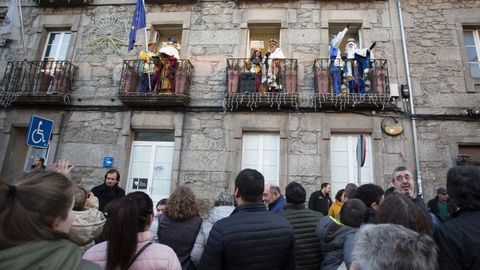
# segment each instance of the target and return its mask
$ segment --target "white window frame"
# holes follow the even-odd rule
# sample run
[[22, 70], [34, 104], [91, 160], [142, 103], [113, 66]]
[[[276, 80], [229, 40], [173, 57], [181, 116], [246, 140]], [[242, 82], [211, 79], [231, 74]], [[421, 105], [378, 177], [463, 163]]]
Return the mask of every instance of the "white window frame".
[[[153, 182], [155, 158], [155, 149], [159, 146], [165, 146], [174, 148], [174, 141], [163, 141], [159, 142], [151, 141], [134, 141], [132, 144], [130, 161], [129, 162], [129, 170], [127, 188], [127, 193], [138, 191], [142, 191], [150, 195], [155, 203], [160, 200], [164, 198], [168, 198], [170, 194], [153, 195]], [[152, 150], [150, 154], [148, 172], [149, 170], [148, 177], [149, 181], [148, 182], [146, 190], [136, 189], [132, 189], [132, 183], [133, 179], [131, 174], [132, 170], [132, 166], [133, 150], [135, 146], [149, 146]], [[170, 175], [169, 194], [171, 189], [173, 177], [173, 154], [172, 157], [172, 163]]]
[[[345, 188], [345, 182], [359, 185], [358, 181], [357, 162], [356, 152], [358, 136], [360, 134], [336, 134], [331, 136], [330, 143], [331, 141], [330, 152], [330, 163], [331, 175], [332, 193], [331, 195], [333, 198], [338, 190]], [[335, 166], [335, 152], [341, 152], [335, 150], [338, 148], [334, 145], [342, 138], [346, 138], [347, 142], [348, 175], [348, 179], [339, 179], [334, 173], [334, 167], [342, 167], [340, 166]], [[366, 141], [366, 155], [364, 167], [362, 167], [361, 172], [362, 176], [360, 184], [374, 183], [374, 176], [372, 144], [372, 136], [368, 134], [364, 134]], [[372, 177], [366, 178], [368, 174]]]
[[480, 79], [480, 77], [473, 77], [472, 72], [470, 66], [472, 64], [476, 64], [479, 68], [480, 70], [480, 29], [465, 29], [462, 31], [467, 32], [472, 32], [473, 34], [474, 46], [477, 56], [477, 62], [469, 62], [468, 56], [466, 51], [467, 48], [471, 48], [473, 46], [464, 44], [465, 46], [465, 52], [467, 60], [468, 69], [472, 78]]
[[[270, 182], [279, 185], [280, 167], [280, 135], [277, 133], [255, 133], [243, 133], [242, 142], [242, 169], [248, 168], [255, 169], [262, 173], [265, 178], [265, 183]], [[272, 166], [265, 163], [264, 157], [264, 153], [266, 149], [264, 149], [264, 141], [267, 136], [271, 137], [272, 136], [276, 137], [276, 148], [277, 154], [275, 159], [275, 163], [276, 168], [275, 173], [276, 175], [272, 178], [268, 178], [268, 176], [264, 174], [264, 170], [265, 166]], [[254, 165], [246, 160], [247, 157], [246, 150], [257, 150], [257, 163], [258, 164]], [[246, 141], [247, 137], [252, 137], [258, 139], [258, 149], [252, 149], [246, 148]]]
[[[43, 51], [42, 56], [42, 61], [46, 60], [46, 54], [48, 46], [53, 44], [48, 44], [49, 41], [52, 34], [60, 34], [60, 40], [58, 45], [62, 45], [62, 46], [58, 46], [57, 51], [56, 51], [52, 60], [57, 61], [63, 61], [67, 59], [67, 52], [65, 55], [62, 60], [60, 57], [61, 48], [64, 45], [63, 42], [66, 34], [70, 34], [70, 38], [72, 37], [72, 33], [69, 31], [52, 31], [48, 33], [47, 38], [45, 42]], [[68, 48], [68, 46], [70, 44], [66, 44]]]

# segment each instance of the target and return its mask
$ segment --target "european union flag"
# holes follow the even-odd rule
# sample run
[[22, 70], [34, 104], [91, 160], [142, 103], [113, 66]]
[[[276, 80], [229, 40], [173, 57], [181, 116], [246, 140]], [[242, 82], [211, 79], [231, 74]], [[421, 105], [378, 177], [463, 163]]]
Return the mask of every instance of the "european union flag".
[[136, 31], [138, 30], [146, 27], [146, 21], [145, 8], [143, 2], [143, 0], [137, 0], [136, 6], [133, 17], [132, 22], [131, 30], [129, 36], [129, 42], [128, 51], [132, 51], [136, 38]]

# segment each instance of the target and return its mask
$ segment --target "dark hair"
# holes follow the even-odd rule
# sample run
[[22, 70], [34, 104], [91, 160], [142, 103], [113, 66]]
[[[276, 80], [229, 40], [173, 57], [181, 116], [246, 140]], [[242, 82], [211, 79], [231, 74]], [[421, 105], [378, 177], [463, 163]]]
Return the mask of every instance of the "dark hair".
[[[33, 158], [36, 159], [38, 158], [41, 163], [41, 168], [43, 169], [47, 166], [43, 165], [45, 164], [45, 159], [42, 157], [36, 156], [38, 157]], [[33, 169], [36, 167], [32, 164], [31, 168]]]
[[253, 52], [251, 57], [250, 60], [254, 60], [256, 57], [256, 52], [259, 51], [260, 53], [259, 59], [262, 60], [263, 58], [260, 50], [259, 49], [255, 49]]
[[84, 210], [86, 201], [88, 194], [88, 193], [84, 188], [77, 186], [75, 192], [75, 197], [73, 210], [77, 211], [81, 211]]
[[348, 199], [343, 205], [340, 212], [340, 221], [345, 225], [353, 227], [360, 227], [362, 223], [366, 222], [367, 216], [367, 208], [360, 199]]
[[359, 199], [369, 208], [371, 208], [372, 203], [376, 202], [378, 206], [379, 205], [381, 199], [385, 192], [384, 191], [380, 186], [373, 184], [364, 184], [357, 188], [355, 194], [355, 198]]
[[376, 219], [378, 224], [391, 223], [401, 225], [422, 234], [431, 234], [432, 230], [427, 219], [418, 206], [410, 198], [405, 195], [397, 193], [393, 193], [384, 199], [377, 212]]
[[120, 179], [120, 174], [118, 170], [114, 169], [109, 169], [106, 173], [104, 177], [104, 181], [106, 181], [108, 173], [109, 174], [116, 173], [117, 176], [116, 179], [119, 183]]
[[327, 182], [321, 184], [321, 189], [322, 189], [328, 186], [329, 185], [331, 184]]
[[193, 192], [190, 188], [181, 186], [176, 189], [171, 195], [165, 208], [164, 213], [169, 218], [174, 221], [183, 221], [195, 216], [199, 216], [198, 205], [197, 207], [196, 198]]
[[291, 182], [287, 185], [285, 194], [287, 203], [300, 204], [304, 203], [306, 200], [306, 192], [304, 188], [300, 183], [294, 181], [292, 182]]
[[343, 194], [345, 191], [345, 189], [341, 189], [336, 193], [335, 198], [335, 200], [339, 202], [341, 201], [341, 198]]
[[137, 191], [129, 194], [122, 198], [112, 201], [108, 205], [106, 226], [108, 227], [107, 234], [107, 264], [106, 269], [124, 269], [130, 262], [134, 255], [137, 248], [137, 233], [145, 231], [149, 215], [153, 215], [153, 203], [150, 197], [145, 193]]
[[161, 199], [160, 202], [159, 200], [156, 206], [157, 207], [160, 205], [166, 205], [168, 203], [168, 199], [167, 198], [163, 198], [165, 199]]
[[357, 185], [353, 183], [350, 183], [346, 185], [345, 189], [345, 193], [347, 199], [351, 199], [355, 198], [355, 194], [357, 187]]
[[243, 169], [237, 176], [235, 180], [235, 186], [238, 190], [238, 193], [244, 201], [249, 202], [258, 202], [262, 201], [262, 199], [264, 188], [264, 177], [261, 173], [256, 170], [252, 169]]
[[392, 176], [392, 183], [395, 179], [394, 180], [394, 175], [396, 172], [405, 171], [409, 171], [407, 167], [402, 165], [399, 165], [401, 166], [397, 166], [393, 171], [392, 174], [391, 178]]
[[447, 174], [447, 188], [449, 196], [455, 204], [463, 210], [480, 210], [480, 168], [473, 166], [458, 166], [450, 169]]
[[4, 179], [0, 179], [0, 250], [10, 248], [30, 242], [34, 242], [44, 240], [49, 240], [68, 239], [68, 234], [53, 229], [51, 224], [58, 218], [65, 220], [67, 217], [71, 208], [74, 194], [74, 184], [62, 174], [50, 171], [34, 170], [28, 174], [21, 180], [14, 184], [10, 184]]

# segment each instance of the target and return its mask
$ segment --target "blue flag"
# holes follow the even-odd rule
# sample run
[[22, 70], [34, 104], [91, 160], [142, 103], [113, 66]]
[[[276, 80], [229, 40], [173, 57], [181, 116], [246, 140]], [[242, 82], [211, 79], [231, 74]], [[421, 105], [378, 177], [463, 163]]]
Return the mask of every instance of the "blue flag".
[[128, 51], [132, 51], [136, 38], [136, 31], [138, 30], [146, 27], [146, 21], [145, 8], [143, 2], [143, 0], [137, 0], [136, 6], [135, 9], [133, 16], [131, 30], [129, 36], [129, 40]]

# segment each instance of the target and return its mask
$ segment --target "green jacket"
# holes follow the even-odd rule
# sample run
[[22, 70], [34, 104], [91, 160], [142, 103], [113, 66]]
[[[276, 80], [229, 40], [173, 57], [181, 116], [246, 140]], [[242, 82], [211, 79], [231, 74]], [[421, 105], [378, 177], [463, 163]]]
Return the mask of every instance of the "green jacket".
[[296, 240], [295, 243], [296, 269], [299, 270], [319, 269], [323, 258], [321, 251], [320, 242], [315, 233], [316, 227], [323, 215], [316, 211], [310, 209], [306, 209], [305, 204], [287, 204], [284, 209], [280, 214], [286, 217], [292, 226]]
[[91, 262], [82, 260], [82, 253], [79, 247], [73, 243], [67, 240], [58, 240], [56, 241], [46, 241], [34, 242], [6, 249], [0, 251], [0, 269], [13, 269], [18, 270], [27, 269], [31, 270], [38, 269], [46, 269], [50, 270], [65, 269], [74, 270], [79, 269], [96, 270], [102, 269], [98, 265]]

